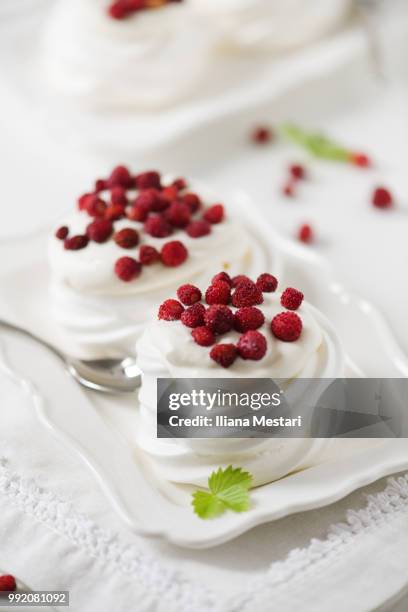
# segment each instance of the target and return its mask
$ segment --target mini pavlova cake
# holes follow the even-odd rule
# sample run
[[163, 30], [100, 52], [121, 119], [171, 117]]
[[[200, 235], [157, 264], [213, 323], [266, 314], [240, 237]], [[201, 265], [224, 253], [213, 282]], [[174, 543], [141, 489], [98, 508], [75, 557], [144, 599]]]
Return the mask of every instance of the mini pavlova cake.
[[323, 36], [342, 24], [349, 13], [352, 5], [351, 0], [289, 0], [285, 2], [277, 0], [190, 0], [192, 6], [202, 18], [211, 21], [214, 28], [219, 28], [222, 33], [220, 40], [237, 49], [256, 49], [276, 52], [283, 51], [309, 43]]
[[158, 310], [157, 320], [149, 325], [139, 341], [137, 348], [143, 380], [140, 392], [140, 416], [137, 432], [137, 443], [146, 454], [160, 477], [173, 482], [205, 485], [211, 472], [221, 466], [236, 465], [252, 473], [255, 485], [273, 481], [316, 460], [316, 454], [325, 447], [325, 441], [309, 439], [257, 438], [217, 438], [205, 439], [157, 438], [157, 398], [156, 386], [157, 378], [270, 378], [279, 380], [288, 385], [298, 378], [330, 379], [344, 375], [344, 354], [338, 339], [330, 324], [318, 310], [303, 300], [303, 293], [293, 288], [287, 288], [281, 293], [277, 293], [278, 280], [268, 273], [262, 274], [254, 282], [244, 275], [233, 277], [223, 271], [215, 276], [203, 294], [197, 286], [186, 284], [177, 289], [177, 299], [172, 297], [164, 301]]
[[50, 90], [62, 94], [66, 100], [87, 108], [161, 108], [181, 99], [193, 91], [197, 81], [204, 78], [203, 73], [208, 72], [207, 78], [211, 79], [209, 58], [213, 49], [213, 41], [216, 33], [210, 23], [206, 24], [200, 15], [194, 11], [188, 1], [162, 0], [57, 0], [46, 23], [42, 41], [42, 60], [46, 84]]
[[222, 204], [190, 189], [184, 179], [164, 181], [157, 171], [149, 171], [133, 176], [125, 166], [115, 168], [108, 179], [96, 181], [94, 189], [80, 197], [75, 211], [64, 219], [49, 240], [49, 259], [51, 270], [51, 303], [54, 316], [77, 356], [84, 358], [115, 357], [133, 353], [136, 339], [149, 321], [160, 303], [183, 282], [207, 282], [211, 277], [208, 271], [215, 268], [250, 271], [269, 260], [267, 250], [261, 249], [259, 240], [239, 221], [232, 220]]

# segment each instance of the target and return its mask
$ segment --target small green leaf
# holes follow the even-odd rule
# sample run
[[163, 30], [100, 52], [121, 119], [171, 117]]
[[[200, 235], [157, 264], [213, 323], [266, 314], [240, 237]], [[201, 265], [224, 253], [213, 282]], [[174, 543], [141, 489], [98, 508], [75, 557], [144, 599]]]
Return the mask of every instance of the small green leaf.
[[240, 468], [235, 468], [228, 466], [225, 470], [221, 468], [211, 474], [208, 480], [209, 492], [199, 490], [194, 492], [192, 503], [195, 512], [200, 518], [205, 519], [214, 518], [220, 515], [227, 509], [237, 512], [247, 511], [250, 505], [249, 498], [249, 489], [252, 483], [252, 475], [244, 471]]
[[324, 135], [319, 133], [307, 131], [294, 124], [286, 123], [281, 126], [281, 133], [296, 144], [307, 150], [311, 154], [316, 157], [335, 161], [346, 162], [350, 159], [350, 154], [349, 150], [328, 138]]

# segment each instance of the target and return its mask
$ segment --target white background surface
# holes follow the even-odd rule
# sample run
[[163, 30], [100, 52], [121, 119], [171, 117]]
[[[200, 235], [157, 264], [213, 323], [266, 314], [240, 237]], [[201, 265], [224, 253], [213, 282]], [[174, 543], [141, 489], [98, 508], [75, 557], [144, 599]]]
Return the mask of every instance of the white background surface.
[[[210, 129], [200, 129], [163, 151], [130, 160], [136, 168], [151, 165], [203, 179], [215, 186], [247, 188], [265, 214], [265, 221], [290, 236], [300, 222], [311, 221], [320, 237], [316, 248], [331, 261], [339, 278], [350, 288], [376, 303], [385, 314], [404, 347], [408, 351], [406, 264], [408, 257], [408, 228], [407, 119], [403, 93], [369, 77], [367, 61], [364, 54], [337, 73], [297, 88], [295, 94], [280, 96], [263, 107], [253, 110], [239, 120], [235, 116]], [[364, 499], [359, 491], [333, 506], [266, 525], [217, 550], [186, 553], [162, 542], [142, 541], [124, 530], [85, 470], [37, 424], [31, 408], [19, 391], [1, 376], [2, 397], [8, 399], [2, 415], [1, 436], [13, 482], [34, 476], [45, 491], [54, 491], [60, 499], [72, 501], [75, 512], [82, 512], [99, 524], [119, 534], [122, 543], [136, 546], [158, 555], [161, 562], [207, 584], [216, 591], [237, 588], [275, 561], [283, 559], [292, 548], [306, 546], [312, 537], [325, 538], [329, 525], [344, 519], [345, 509], [363, 507]], [[85, 190], [98, 173], [103, 174], [116, 160], [72, 150], [62, 139], [57, 143], [31, 113], [30, 102], [10, 89], [8, 75], [0, 75], [0, 163], [2, 182], [0, 235], [7, 237], [42, 226], [68, 208], [79, 191]], [[34, 520], [10, 497], [10, 487], [2, 497], [2, 536], [1, 564], [30, 585], [42, 589], [47, 578], [54, 589], [76, 583], [78, 599], [74, 610], [102, 610], [116, 588], [123, 589], [122, 606], [134, 605], [137, 579], [133, 573], [125, 577], [80, 550], [67, 535], [46, 529], [47, 521]], [[310, 180], [299, 188], [299, 198], [289, 202], [278, 194], [288, 161], [303, 159], [302, 154], [279, 143], [265, 150], [254, 150], [245, 139], [252, 122], [269, 120], [273, 123], [289, 117], [310, 125], [329, 129], [333, 136], [374, 156], [377, 168], [368, 172], [308, 160]], [[371, 189], [378, 182], [388, 184], [396, 195], [399, 204], [394, 211], [375, 211], [368, 202]], [[372, 555], [394, 543], [407, 527], [406, 515], [371, 550]], [[357, 610], [363, 610], [374, 579], [362, 588]], [[403, 587], [391, 583], [389, 593], [380, 592], [383, 598]], [[380, 491], [385, 483], [375, 483], [368, 491]], [[396, 550], [387, 550], [387, 564], [392, 560]]]

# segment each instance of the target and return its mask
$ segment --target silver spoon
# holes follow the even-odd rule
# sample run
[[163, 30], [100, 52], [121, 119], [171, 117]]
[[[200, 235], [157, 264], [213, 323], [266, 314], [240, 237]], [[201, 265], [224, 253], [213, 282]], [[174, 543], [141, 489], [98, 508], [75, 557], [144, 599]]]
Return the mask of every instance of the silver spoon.
[[141, 372], [137, 365], [134, 357], [128, 356], [121, 358], [111, 358], [88, 360], [80, 360], [61, 353], [58, 349], [26, 330], [8, 322], [0, 320], [0, 326], [22, 334], [38, 342], [50, 350], [61, 359], [70, 374], [82, 385], [93, 390], [108, 393], [129, 393], [135, 391], [141, 384]]

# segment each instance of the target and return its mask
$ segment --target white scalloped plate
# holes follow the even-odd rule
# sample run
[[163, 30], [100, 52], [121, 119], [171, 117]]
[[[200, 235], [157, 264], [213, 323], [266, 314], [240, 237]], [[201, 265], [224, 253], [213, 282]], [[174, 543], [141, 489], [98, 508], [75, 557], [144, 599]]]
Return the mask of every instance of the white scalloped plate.
[[[101, 398], [84, 391], [68, 376], [58, 359], [50, 351], [22, 336], [5, 331], [2, 335], [7, 343], [7, 356], [11, 367], [33, 383], [38, 392], [33, 397], [39, 417], [91, 470], [119, 515], [133, 530], [148, 535], [159, 535], [181, 546], [198, 548], [214, 546], [238, 536], [255, 526], [297, 512], [320, 507], [334, 502], [356, 489], [386, 475], [408, 468], [408, 440], [335, 440], [325, 462], [256, 489], [251, 492], [252, 507], [249, 512], [241, 514], [227, 513], [214, 521], [202, 521], [195, 516], [190, 507], [190, 489], [158, 481], [131, 442], [136, 419], [129, 405], [137, 407], [137, 398]], [[326, 314], [337, 329], [346, 349], [351, 374], [362, 373], [369, 376], [408, 377], [408, 361], [398, 346], [382, 317], [372, 305], [348, 293], [333, 277], [331, 270], [319, 257], [302, 247], [283, 240], [268, 231], [272, 250], [279, 255], [283, 268], [281, 274], [289, 281], [302, 287], [312, 302]], [[44, 233], [3, 242], [0, 251], [0, 318], [7, 318], [38, 333], [49, 325], [48, 336], [53, 333], [47, 309], [46, 281], [48, 276], [44, 248]], [[108, 410], [97, 410], [96, 405], [109, 404]]]

